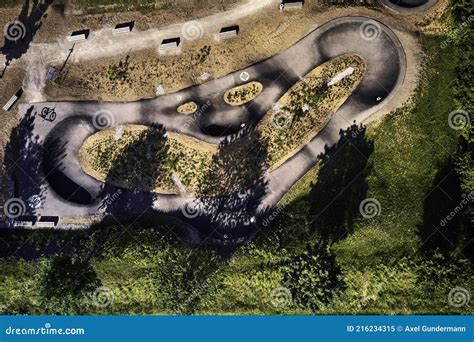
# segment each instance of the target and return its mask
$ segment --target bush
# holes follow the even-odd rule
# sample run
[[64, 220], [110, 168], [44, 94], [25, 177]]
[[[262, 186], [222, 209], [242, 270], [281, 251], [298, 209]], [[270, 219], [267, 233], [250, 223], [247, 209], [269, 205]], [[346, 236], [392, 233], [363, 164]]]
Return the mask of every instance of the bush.
[[301, 308], [308, 308], [315, 311], [330, 303], [334, 292], [340, 290], [344, 287], [341, 270], [336, 264], [335, 257], [330, 251], [328, 245], [317, 244], [314, 246], [307, 246], [307, 251], [290, 259], [288, 263], [285, 267], [284, 282], [291, 291], [293, 302]]

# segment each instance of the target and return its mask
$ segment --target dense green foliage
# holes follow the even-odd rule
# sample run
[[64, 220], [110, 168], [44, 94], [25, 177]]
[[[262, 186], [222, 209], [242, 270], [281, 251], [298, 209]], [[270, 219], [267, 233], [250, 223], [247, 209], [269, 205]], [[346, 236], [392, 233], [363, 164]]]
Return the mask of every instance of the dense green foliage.
[[460, 140], [461, 140], [458, 152], [455, 157], [456, 169], [461, 177], [462, 181], [462, 188], [466, 193], [470, 193], [474, 192], [474, 157], [473, 153], [474, 149], [474, 129], [472, 125], [463, 129], [462, 134]]
[[474, 6], [471, 1], [456, 1], [454, 4], [454, 19], [459, 25], [455, 38], [455, 42], [463, 53], [459, 55], [458, 67], [456, 68], [458, 76], [456, 80], [455, 94], [460, 108], [470, 115], [470, 124], [462, 132], [460, 146], [456, 159], [457, 170], [462, 178], [462, 187], [465, 192], [474, 192], [474, 158], [473, 154], [474, 146], [474, 129], [472, 124], [473, 120], [472, 114], [474, 109], [474, 96], [473, 92], [474, 86], [474, 73], [473, 66], [474, 54], [473, 50], [474, 42], [474, 36], [472, 28], [474, 24]]
[[308, 246], [306, 251], [303, 254], [290, 258], [287, 265], [284, 270], [283, 282], [291, 292], [293, 301], [298, 307], [310, 309], [316, 311], [331, 302], [333, 293], [341, 291], [343, 285], [341, 272], [336, 263], [335, 257], [324, 244], [318, 244], [314, 246]]

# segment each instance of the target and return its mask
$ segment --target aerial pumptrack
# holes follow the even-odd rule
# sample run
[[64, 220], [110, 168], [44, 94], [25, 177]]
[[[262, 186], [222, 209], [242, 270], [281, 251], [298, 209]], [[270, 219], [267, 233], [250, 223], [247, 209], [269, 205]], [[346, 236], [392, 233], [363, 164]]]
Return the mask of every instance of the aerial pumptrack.
[[[26, 214], [65, 217], [87, 217], [99, 214], [116, 217], [134, 217], [157, 214], [179, 223], [183, 230], [181, 236], [190, 242], [237, 246], [249, 241], [262, 227], [261, 223], [293, 184], [315, 165], [327, 149], [337, 143], [340, 137], [340, 131], [361, 123], [387, 104], [402, 86], [407, 68], [405, 53], [400, 41], [388, 26], [371, 18], [359, 16], [349, 16], [336, 19], [317, 28], [291, 47], [277, 55], [221, 78], [153, 99], [126, 103], [70, 102], [38, 103], [21, 106], [23, 119], [17, 131], [17, 138], [25, 140], [16, 151], [20, 156], [17, 160], [13, 177], [14, 197], [22, 200], [26, 205]], [[125, 124], [158, 125], [167, 131], [183, 133], [204, 141], [217, 144], [233, 135], [241, 134], [242, 123], [253, 128], [290, 88], [312, 70], [325, 62], [345, 54], [356, 54], [365, 61], [366, 71], [360, 84], [323, 129], [302, 149], [274, 171], [266, 173], [263, 179], [251, 187], [218, 199], [197, 198], [187, 193], [169, 195], [119, 188], [109, 183], [100, 182], [83, 171], [78, 160], [79, 149], [87, 138], [99, 131], [98, 123], [112, 127]], [[222, 91], [254, 80], [263, 84], [263, 91], [255, 100], [243, 106], [233, 107], [224, 103]], [[191, 119], [175, 112], [179, 105], [191, 101], [207, 109]], [[53, 122], [34, 114], [43, 112], [53, 108], [57, 116]], [[56, 228], [71, 227], [60, 222]], [[249, 76], [243, 80], [242, 73]]]

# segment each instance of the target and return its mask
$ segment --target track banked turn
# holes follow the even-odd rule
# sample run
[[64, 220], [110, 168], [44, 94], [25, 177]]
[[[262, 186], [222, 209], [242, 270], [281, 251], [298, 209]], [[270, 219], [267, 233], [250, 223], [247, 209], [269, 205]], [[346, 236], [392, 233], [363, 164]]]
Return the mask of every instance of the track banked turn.
[[417, 12], [421, 12], [429, 10], [432, 7], [439, 1], [437, 0], [382, 0], [382, 3], [388, 7], [399, 12], [406, 13]]
[[[42, 192], [42, 205], [34, 210], [34, 214], [66, 216], [90, 216], [104, 211], [104, 201], [119, 192], [118, 196], [105, 207], [105, 213], [128, 216], [142, 215], [145, 211], [163, 214], [181, 221], [186, 228], [185, 238], [192, 243], [206, 242], [211, 244], [240, 245], [253, 238], [261, 221], [299, 178], [303, 176], [318, 160], [325, 150], [340, 139], [339, 133], [355, 124], [359, 125], [372, 114], [384, 106], [402, 85], [406, 70], [405, 54], [401, 44], [393, 32], [384, 24], [366, 17], [344, 17], [329, 22], [315, 30], [282, 53], [221, 78], [171, 94], [148, 100], [125, 103], [72, 102], [38, 103], [21, 107], [24, 116], [53, 106], [58, 115], [53, 123], [35, 116], [32, 135], [36, 143], [43, 144], [42, 174], [25, 176], [19, 171], [15, 176], [15, 195], [27, 202], [31, 189], [29, 177], [46, 178], [46, 190]], [[305, 75], [324, 62], [345, 54], [356, 54], [365, 61], [366, 72], [362, 82], [319, 134], [300, 151], [275, 170], [266, 174], [264, 180], [252, 187], [226, 197], [199, 201], [200, 208], [191, 207], [197, 200], [189, 194], [167, 195], [123, 189], [99, 181], [86, 174], [79, 165], [78, 153], [84, 141], [99, 130], [93, 122], [94, 114], [105, 114], [101, 119], [113, 121], [113, 126], [131, 124], [158, 125], [171, 132], [180, 132], [210, 143], [218, 144], [227, 139], [229, 134], [238, 132], [242, 123], [249, 127], [255, 126], [280, 98]], [[264, 85], [262, 93], [250, 103], [237, 107], [227, 105], [222, 96], [226, 90], [256, 80]], [[176, 112], [176, 107], [191, 100], [204, 110], [196, 115], [183, 115]], [[25, 156], [20, 168], [28, 170], [35, 161]], [[209, 128], [215, 133], [220, 126], [220, 134], [205, 134]], [[249, 79], [242, 80], [242, 72], [248, 73]]]

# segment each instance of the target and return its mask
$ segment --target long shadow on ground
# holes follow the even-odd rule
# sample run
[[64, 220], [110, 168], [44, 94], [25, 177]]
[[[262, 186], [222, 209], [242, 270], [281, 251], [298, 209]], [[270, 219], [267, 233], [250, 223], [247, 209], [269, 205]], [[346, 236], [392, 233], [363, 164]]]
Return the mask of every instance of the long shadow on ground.
[[41, 0], [43, 1], [34, 0], [31, 4], [29, 0], [25, 0], [21, 11], [16, 21], [11, 23], [4, 29], [9, 33], [5, 37], [4, 46], [0, 49], [6, 58], [7, 64], [14, 59], [20, 58], [23, 54], [27, 52], [35, 35], [42, 25], [41, 18], [46, 17], [45, 13], [50, 5], [52, 4], [53, 0]]
[[422, 250], [426, 253], [431, 254], [437, 251], [447, 254], [455, 254], [462, 253], [460, 255], [474, 261], [474, 251], [469, 247], [469, 243], [473, 241], [474, 237], [474, 232], [472, 228], [472, 223], [468, 213], [470, 207], [472, 211], [473, 193], [469, 194], [462, 191], [460, 179], [451, 158], [450, 158], [437, 174], [431, 191], [427, 196], [424, 202], [424, 206], [423, 223], [417, 228], [422, 242]]
[[[4, 177], [10, 180], [2, 191], [2, 196], [4, 201], [11, 199], [17, 199], [23, 203], [24, 207], [22, 210], [22, 215], [34, 215], [36, 210], [41, 204], [44, 198], [45, 180], [42, 176], [41, 172], [44, 148], [40, 142], [38, 142], [38, 137], [33, 135], [35, 117], [32, 107], [25, 114], [19, 123], [11, 132], [9, 141], [5, 147], [4, 168]], [[27, 191], [22, 191], [21, 196], [16, 190], [21, 183], [21, 187]], [[9, 208], [4, 208], [4, 211]]]
[[373, 142], [366, 138], [366, 128], [353, 125], [349, 129], [340, 132], [340, 139], [336, 145], [326, 150], [325, 154], [321, 159], [321, 167], [319, 171], [318, 178], [310, 194], [310, 213], [312, 220], [311, 229], [316, 232], [325, 240], [334, 242], [342, 239], [352, 231], [354, 222], [360, 215], [359, 206], [362, 201], [367, 198], [368, 187], [366, 179], [373, 169], [369, 159], [374, 150]]

